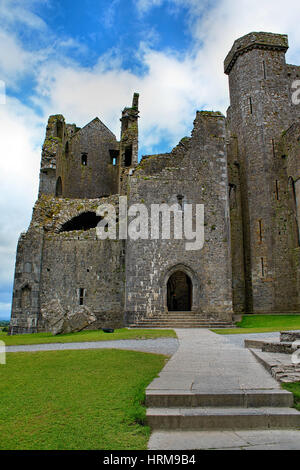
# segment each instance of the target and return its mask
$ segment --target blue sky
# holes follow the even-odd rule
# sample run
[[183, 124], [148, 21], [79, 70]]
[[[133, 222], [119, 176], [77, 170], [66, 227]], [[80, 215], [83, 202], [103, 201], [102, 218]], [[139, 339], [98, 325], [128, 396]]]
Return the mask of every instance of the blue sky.
[[82, 126], [97, 116], [119, 137], [119, 120], [121, 109], [131, 103], [132, 92], [140, 92], [140, 155], [168, 151], [184, 136], [190, 134], [197, 109], [221, 110], [224, 114], [229, 104], [227, 78], [223, 73], [223, 61], [235, 39], [251, 31], [269, 31], [289, 34], [290, 48], [286, 59], [290, 63], [300, 64], [299, 0], [286, 0], [284, 4], [279, 0], [80, 0], [0, 0], [0, 85], [4, 82], [6, 89], [6, 103], [0, 105], [0, 139], [1, 143], [0, 176], [0, 207], [2, 215], [0, 230], [0, 318], [9, 318], [16, 244], [20, 232], [27, 229], [37, 194], [40, 153], [48, 115], [62, 113], [67, 121]]

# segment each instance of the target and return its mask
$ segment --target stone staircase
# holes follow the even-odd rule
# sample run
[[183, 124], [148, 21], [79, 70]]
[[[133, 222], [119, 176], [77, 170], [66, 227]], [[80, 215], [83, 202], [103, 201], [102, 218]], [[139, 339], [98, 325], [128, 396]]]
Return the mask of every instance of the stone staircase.
[[[149, 445], [149, 449], [156, 449], [156, 446], [165, 445], [164, 449], [170, 449], [170, 443], [179, 432], [184, 446], [189, 449], [188, 437], [191, 431], [195, 433], [202, 433], [196, 449], [203, 449], [203, 435], [209, 431], [216, 433], [254, 432], [257, 437], [259, 432], [274, 430], [297, 430], [300, 443], [300, 414], [293, 406], [293, 394], [283, 390], [276, 380], [258, 363], [249, 350], [236, 345], [221, 335], [217, 335], [207, 329], [194, 330], [190, 329], [177, 329], [180, 346], [157, 377], [149, 385], [146, 390], [147, 424], [152, 428], [152, 435]], [[159, 439], [163, 439], [164, 444], [159, 444]]]
[[256, 390], [244, 392], [240, 391], [234, 391], [219, 393], [198, 393], [170, 390], [163, 391], [146, 390], [147, 422], [153, 431], [164, 430], [172, 431], [181, 430], [195, 430], [200, 431], [217, 430], [300, 429], [300, 413], [295, 409], [291, 408], [293, 404], [293, 395], [285, 390], [260, 391]]
[[236, 326], [232, 322], [228, 322], [214, 319], [209, 317], [205, 318], [202, 314], [199, 314], [188, 311], [189, 312], [179, 311], [174, 311], [163, 314], [160, 314], [138, 320], [133, 324], [128, 325], [131, 328], [224, 328], [228, 327], [233, 328]]

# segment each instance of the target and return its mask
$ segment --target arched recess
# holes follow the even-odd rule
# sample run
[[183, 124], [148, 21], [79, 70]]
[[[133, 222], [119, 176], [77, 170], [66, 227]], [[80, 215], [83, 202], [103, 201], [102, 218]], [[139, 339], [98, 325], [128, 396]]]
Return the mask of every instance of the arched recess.
[[[295, 238], [297, 241], [297, 246], [299, 246], [300, 244], [300, 199], [300, 195], [298, 199], [297, 197], [296, 184], [293, 178], [290, 176], [288, 180], [289, 195], [290, 207], [293, 214], [293, 216], [295, 223]], [[300, 179], [299, 181], [298, 179], [298, 184], [300, 185]], [[300, 187], [299, 185], [299, 192], [300, 193]]]
[[164, 307], [167, 310], [172, 311], [168, 307], [174, 308], [175, 306], [170, 304], [170, 298], [172, 290], [174, 291], [174, 286], [176, 297], [178, 294], [178, 284], [180, 287], [180, 281], [184, 293], [183, 297], [186, 299], [188, 295], [188, 300], [184, 300], [185, 306], [189, 308], [186, 310], [181, 310], [182, 306], [182, 302], [176, 299], [178, 304], [175, 307], [179, 311], [195, 311], [199, 310], [200, 297], [199, 299], [200, 285], [198, 275], [187, 265], [180, 263], [169, 268], [162, 276], [160, 282], [162, 290]]
[[56, 197], [61, 197], [62, 195], [62, 181], [61, 177], [58, 177], [56, 183]]
[[90, 212], [85, 212], [75, 217], [74, 217], [62, 225], [62, 226], [59, 231], [60, 232], [66, 232], [78, 230], [83, 230], [85, 231], [94, 228], [95, 228], [102, 218], [103, 217], [97, 216], [95, 212], [89, 211]]
[[23, 313], [27, 313], [26, 312], [31, 309], [32, 299], [31, 301], [32, 294], [31, 296], [32, 292], [31, 287], [27, 284], [21, 288], [20, 306], [22, 310]]

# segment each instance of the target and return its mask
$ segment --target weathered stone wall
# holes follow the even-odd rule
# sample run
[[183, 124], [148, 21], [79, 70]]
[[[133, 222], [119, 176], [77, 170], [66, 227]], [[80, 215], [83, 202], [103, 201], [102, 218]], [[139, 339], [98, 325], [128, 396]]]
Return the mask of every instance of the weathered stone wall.
[[231, 320], [232, 308], [229, 215], [228, 201], [225, 132], [224, 118], [220, 113], [198, 112], [191, 138], [184, 138], [170, 154], [156, 155], [143, 158], [129, 181], [129, 204], [141, 203], [147, 206], [150, 215], [150, 204], [178, 204], [177, 195], [183, 196], [182, 204], [205, 204], [205, 241], [203, 249], [198, 251], [187, 251], [185, 246], [186, 240], [131, 240], [127, 240], [126, 253], [126, 303], [125, 308], [127, 321], [131, 322], [134, 318], [149, 317], [154, 314], [166, 312], [167, 306], [167, 281], [174, 272], [183, 271], [190, 277], [193, 287], [192, 310], [215, 319]]
[[294, 116], [291, 100], [291, 82], [288, 76], [285, 60], [285, 55], [288, 45], [286, 36], [267, 33], [252, 33], [237, 41], [225, 61], [225, 70], [229, 75], [230, 97], [231, 101], [230, 114], [230, 132], [237, 136], [239, 157], [238, 161], [240, 177], [244, 239], [245, 280], [246, 288], [246, 311], [251, 312], [296, 311], [300, 308], [296, 294], [295, 273], [292, 267], [291, 242], [289, 228], [290, 224], [288, 208], [289, 204], [287, 193], [288, 181], [282, 156], [278, 152], [278, 143], [282, 133], [291, 123]]
[[37, 331], [40, 308], [40, 285], [41, 267], [43, 244], [43, 234], [41, 230], [37, 230], [31, 233], [25, 233], [20, 236], [18, 243], [15, 270], [15, 275], [13, 292], [12, 313], [10, 324], [10, 329], [12, 334], [23, 333], [32, 333]]
[[237, 137], [230, 134], [229, 120], [227, 119], [228, 142], [227, 143], [228, 167], [229, 194], [230, 212], [231, 236], [232, 275], [232, 284], [233, 306], [235, 312], [245, 312], [245, 277], [244, 254], [244, 239], [242, 216], [243, 211], [242, 206], [242, 202], [240, 178], [240, 168]]

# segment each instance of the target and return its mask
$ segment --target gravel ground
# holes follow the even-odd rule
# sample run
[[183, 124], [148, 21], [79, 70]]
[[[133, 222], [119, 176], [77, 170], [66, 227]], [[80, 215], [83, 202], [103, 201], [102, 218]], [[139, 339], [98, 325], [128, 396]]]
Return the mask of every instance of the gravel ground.
[[[169, 355], [173, 355], [177, 350], [179, 346], [178, 340], [174, 338], [156, 338], [158, 339], [138, 340], [129, 340], [107, 341], [88, 342], [68, 343], [58, 343], [44, 344], [30, 345], [6, 346], [6, 352], [27, 352], [42, 351], [65, 350], [88, 349], [119, 349], [132, 350], [146, 352]], [[236, 346], [244, 348], [244, 339], [261, 339], [265, 340], [270, 339], [279, 339], [279, 332], [273, 332], [269, 333], [240, 334], [226, 335], [222, 337]]]
[[177, 351], [179, 344], [178, 340], [174, 338], [156, 338], [158, 339], [138, 340], [127, 340], [107, 341], [68, 343], [60, 343], [42, 344], [30, 345], [6, 346], [6, 352], [29, 352], [42, 351], [65, 350], [88, 349], [121, 349], [169, 355], [173, 355]]
[[278, 332], [271, 332], [269, 333], [256, 333], [248, 334], [250, 333], [244, 334], [243, 334], [222, 335], [225, 339], [237, 346], [244, 348], [244, 340], [246, 339], [259, 340], [279, 340], [280, 338], [280, 333]]

